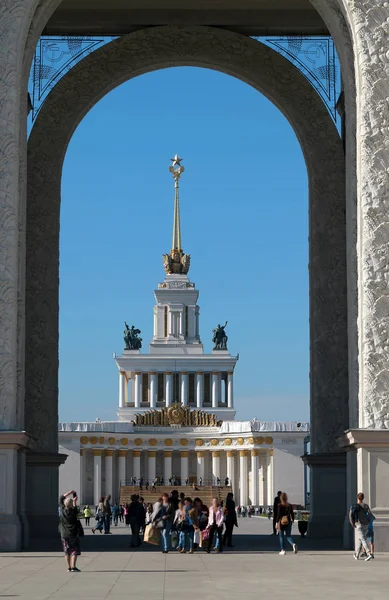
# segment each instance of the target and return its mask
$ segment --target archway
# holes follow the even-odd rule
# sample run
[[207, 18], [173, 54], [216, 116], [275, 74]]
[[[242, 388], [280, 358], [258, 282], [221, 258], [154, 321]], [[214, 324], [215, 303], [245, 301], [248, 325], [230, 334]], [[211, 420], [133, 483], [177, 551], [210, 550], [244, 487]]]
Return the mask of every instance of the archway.
[[[268, 47], [240, 35], [211, 28], [156, 27], [125, 36], [96, 51], [75, 66], [56, 86], [43, 107], [32, 131], [28, 145], [27, 251], [26, 271], [26, 428], [34, 442], [34, 449], [45, 455], [57, 452], [59, 222], [61, 170], [67, 146], [76, 127], [88, 110], [104, 95], [121, 83], [146, 72], [170, 66], [199, 66], [221, 71], [247, 83], [268, 97], [283, 113], [292, 125], [303, 150], [309, 178], [310, 234], [311, 410], [312, 452], [317, 458], [312, 467], [313, 481], [321, 479], [321, 486], [326, 488], [326, 476], [337, 477], [340, 488], [337, 500], [322, 498], [322, 504], [315, 502], [312, 530], [316, 535], [339, 536], [345, 508], [345, 462], [337, 450], [336, 439], [348, 426], [348, 363], [344, 159], [340, 138], [322, 102], [302, 75], [288, 62]], [[53, 462], [51, 478], [46, 474], [44, 494], [51, 499], [51, 513], [56, 503], [56, 492], [52, 485], [58, 467]], [[49, 462], [45, 459], [28, 466], [29, 482], [35, 476], [40, 463], [46, 470]], [[40, 512], [31, 504], [29, 518], [32, 533]]]

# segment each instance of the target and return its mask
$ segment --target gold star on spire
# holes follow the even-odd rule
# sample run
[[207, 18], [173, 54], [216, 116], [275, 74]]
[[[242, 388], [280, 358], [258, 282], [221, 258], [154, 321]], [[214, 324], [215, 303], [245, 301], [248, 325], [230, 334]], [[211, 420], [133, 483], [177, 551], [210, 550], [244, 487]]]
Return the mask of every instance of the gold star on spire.
[[175, 154], [174, 158], [171, 158], [173, 168], [175, 166], [180, 166], [183, 159], [184, 158], [179, 158], [178, 154]]

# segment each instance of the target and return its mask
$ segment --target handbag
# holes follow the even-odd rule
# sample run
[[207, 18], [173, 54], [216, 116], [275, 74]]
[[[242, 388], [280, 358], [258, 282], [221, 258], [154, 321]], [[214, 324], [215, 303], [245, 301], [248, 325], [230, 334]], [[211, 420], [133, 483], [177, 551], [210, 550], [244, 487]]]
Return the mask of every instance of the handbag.
[[205, 541], [209, 539], [210, 535], [210, 528], [207, 527], [202, 533], [202, 541]]
[[281, 517], [281, 521], [280, 522], [281, 526], [288, 526], [289, 524], [289, 517], [285, 515]]
[[152, 545], [159, 545], [160, 539], [160, 530], [154, 527], [154, 526], [150, 524], [146, 526], [144, 534], [144, 542], [149, 543]]
[[84, 535], [84, 530], [80, 520], [78, 518], [77, 523], [77, 536], [79, 537], [83, 537]]
[[194, 533], [194, 543], [199, 545], [200, 543], [200, 530], [195, 530]]

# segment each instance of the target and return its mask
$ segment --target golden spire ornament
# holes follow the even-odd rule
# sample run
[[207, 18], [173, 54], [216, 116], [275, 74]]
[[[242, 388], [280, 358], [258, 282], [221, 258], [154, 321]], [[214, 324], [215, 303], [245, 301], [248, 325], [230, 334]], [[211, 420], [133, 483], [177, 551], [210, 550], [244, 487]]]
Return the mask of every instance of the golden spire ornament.
[[179, 200], [179, 180], [185, 169], [181, 162], [184, 160], [176, 154], [171, 160], [173, 164], [168, 168], [174, 179], [174, 187], [175, 191], [174, 198], [174, 216], [173, 221], [172, 248], [170, 254], [163, 255], [164, 267], [165, 271], [168, 275], [177, 274], [187, 274], [190, 266], [190, 255], [184, 254], [181, 245], [180, 211]]

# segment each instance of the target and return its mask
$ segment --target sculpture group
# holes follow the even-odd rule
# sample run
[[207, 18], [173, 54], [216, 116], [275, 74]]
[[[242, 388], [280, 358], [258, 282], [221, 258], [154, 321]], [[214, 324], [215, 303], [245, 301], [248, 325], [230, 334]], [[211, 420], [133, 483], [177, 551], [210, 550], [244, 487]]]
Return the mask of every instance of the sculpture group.
[[135, 328], [133, 324], [130, 329], [128, 325], [125, 321], [124, 339], [125, 345], [125, 350], [139, 350], [142, 346], [142, 338], [138, 337], [141, 332], [140, 330]]
[[213, 331], [213, 336], [212, 340], [214, 344], [214, 346], [213, 350], [225, 350], [227, 349], [227, 345], [228, 337], [225, 332], [225, 329], [227, 325], [228, 321], [227, 320], [224, 326], [219, 325]]

